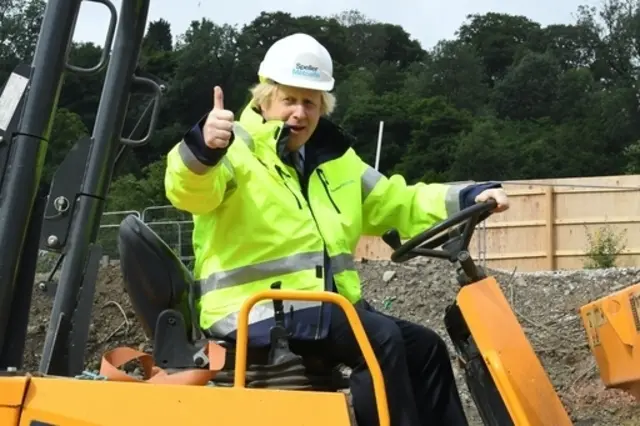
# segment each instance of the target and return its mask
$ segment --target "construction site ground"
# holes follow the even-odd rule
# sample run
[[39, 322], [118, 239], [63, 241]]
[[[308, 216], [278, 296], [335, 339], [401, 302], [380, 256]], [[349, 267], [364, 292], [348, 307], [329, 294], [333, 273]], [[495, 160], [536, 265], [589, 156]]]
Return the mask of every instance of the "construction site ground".
[[[577, 310], [585, 303], [640, 281], [640, 268], [630, 269], [582, 270], [567, 272], [512, 273], [512, 271], [489, 271], [497, 276], [525, 331], [576, 425], [623, 426], [640, 425], [640, 405], [621, 391], [605, 389], [600, 380], [598, 370], [588, 348], [587, 341]], [[376, 308], [435, 329], [450, 343], [442, 320], [445, 307], [456, 295], [455, 271], [448, 262], [426, 259], [418, 259], [402, 265], [384, 261], [365, 261], [358, 264], [363, 282], [365, 296]], [[101, 354], [111, 348], [124, 345], [149, 351], [150, 346], [142, 333], [123, 287], [119, 267], [112, 265], [101, 269], [98, 279], [89, 339], [86, 351], [87, 370], [98, 371]], [[29, 325], [24, 368], [37, 370], [48, 322], [52, 300], [36, 287]], [[454, 363], [462, 397], [471, 425], [482, 425], [457, 365]], [[453, 360], [454, 351], [450, 348]]]

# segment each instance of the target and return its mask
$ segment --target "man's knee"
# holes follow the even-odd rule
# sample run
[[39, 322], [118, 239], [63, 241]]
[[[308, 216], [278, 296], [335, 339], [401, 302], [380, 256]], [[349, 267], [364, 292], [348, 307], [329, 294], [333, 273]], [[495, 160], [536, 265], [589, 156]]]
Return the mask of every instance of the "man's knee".
[[[368, 340], [375, 354], [378, 359], [400, 355], [404, 356], [405, 352], [404, 340], [402, 331], [396, 323], [391, 319], [377, 313], [365, 309], [357, 308], [357, 312]], [[335, 311], [342, 311], [335, 308], [332, 316], [332, 334], [331, 338], [340, 346], [349, 345], [348, 342], [355, 344], [355, 338], [344, 313]]]
[[415, 348], [409, 348], [408, 352], [420, 353], [429, 360], [436, 361], [449, 361], [450, 355], [448, 345], [442, 336], [434, 330], [419, 325], [415, 325], [415, 332], [416, 336], [413, 340], [421, 350], [412, 351]]
[[396, 323], [385, 318], [381, 317], [376, 327], [372, 330], [365, 330], [373, 347], [374, 352], [388, 353], [400, 351], [404, 352], [404, 341], [402, 336], [402, 332]]
[[375, 323], [365, 329], [373, 349], [379, 359], [394, 357], [405, 356], [406, 351], [405, 344], [402, 332], [396, 323], [386, 318], [380, 316]]

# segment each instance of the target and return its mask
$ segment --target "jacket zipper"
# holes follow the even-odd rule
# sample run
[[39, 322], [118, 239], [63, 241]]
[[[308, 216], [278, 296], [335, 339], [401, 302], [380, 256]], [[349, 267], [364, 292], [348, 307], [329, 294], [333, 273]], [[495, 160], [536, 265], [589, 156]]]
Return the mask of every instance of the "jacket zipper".
[[302, 209], [302, 205], [300, 201], [293, 190], [288, 185], [286, 180], [284, 171], [282, 170], [280, 166], [276, 165], [275, 166], [275, 167], [278, 173], [283, 181], [284, 184], [293, 196], [295, 199], [298, 206], [301, 211]]
[[[319, 308], [318, 313], [318, 319], [317, 317], [318, 325], [315, 335], [315, 339], [319, 339], [324, 323], [324, 308], [327, 302], [322, 302]], [[323, 261], [322, 277], [325, 282], [329, 279], [333, 279], [326, 275], [324, 268], [326, 265], [326, 257], [328, 256], [326, 248], [326, 244], [322, 237], [323, 243], [323, 250], [325, 258]], [[308, 179], [306, 182], [307, 185], [304, 184], [304, 178], [301, 181], [301, 191], [304, 198], [308, 204]], [[316, 227], [316, 228], [320, 233], [320, 228], [312, 208], [309, 204], [309, 210]]]
[[330, 192], [329, 187], [329, 183], [322, 169], [318, 168], [317, 173], [324, 187], [326, 193], [331, 203], [338, 214], [342, 214], [341, 213], [338, 207], [332, 198]]
[[[301, 203], [294, 191], [288, 186], [285, 175], [287, 175], [279, 165], [275, 165], [275, 167], [284, 184], [294, 197], [300, 209], [302, 209]], [[324, 306], [326, 302], [325, 302], [320, 305], [318, 316], [318, 327], [315, 334], [315, 338], [318, 339], [324, 323]], [[317, 172], [331, 202], [338, 213], [340, 212], [337, 206], [331, 197], [328, 187], [328, 182], [324, 176], [322, 170], [318, 168]], [[315, 217], [313, 210], [309, 208], [317, 229], [319, 230], [319, 226]], [[323, 279], [325, 280], [334, 278], [328, 278], [323, 272]], [[326, 247], [323, 242], [325, 257], [326, 255]]]
[[[329, 183], [322, 169], [318, 168], [316, 171], [328, 197], [331, 203], [338, 214], [342, 214], [331, 196], [329, 188]], [[322, 330], [323, 325], [324, 313], [324, 304], [322, 304], [320, 308], [319, 316], [318, 320], [319, 324], [318, 329], [318, 333], [315, 337], [318, 338], [320, 330]], [[329, 277], [325, 275], [324, 279], [327, 280], [333, 281], [333, 276]], [[328, 257], [325, 245], [325, 256]]]

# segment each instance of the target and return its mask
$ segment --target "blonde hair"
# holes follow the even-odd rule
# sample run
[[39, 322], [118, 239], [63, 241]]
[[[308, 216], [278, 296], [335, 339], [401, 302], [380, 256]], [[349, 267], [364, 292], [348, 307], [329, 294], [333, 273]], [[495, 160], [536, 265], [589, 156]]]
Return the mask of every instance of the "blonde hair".
[[[251, 101], [253, 105], [267, 104], [268, 105], [278, 89], [279, 84], [269, 80], [270, 81], [261, 82], [252, 87], [250, 90], [252, 97]], [[334, 111], [336, 104], [336, 97], [331, 93], [322, 91], [321, 94], [321, 115], [329, 115]]]

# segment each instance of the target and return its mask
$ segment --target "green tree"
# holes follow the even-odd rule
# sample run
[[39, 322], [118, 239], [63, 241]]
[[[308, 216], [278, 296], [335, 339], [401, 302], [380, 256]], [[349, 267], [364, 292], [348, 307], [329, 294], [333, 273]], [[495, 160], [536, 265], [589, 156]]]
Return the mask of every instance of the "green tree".
[[[184, 133], [211, 109], [213, 86], [223, 86], [226, 106], [237, 112], [247, 103], [249, 88], [258, 81], [257, 70], [268, 47], [277, 39], [296, 32], [310, 33], [328, 48], [334, 60], [337, 106], [332, 118], [355, 136], [357, 152], [373, 166], [380, 120], [385, 122], [379, 170], [385, 173], [402, 173], [407, 181], [496, 180], [640, 173], [638, 71], [640, 60], [640, 1], [607, 0], [600, 8], [578, 7], [576, 21], [544, 26], [527, 17], [494, 12], [470, 15], [461, 23], [455, 37], [424, 47], [399, 25], [373, 20], [354, 9], [330, 16], [294, 16], [282, 11], [262, 12], [242, 27], [205, 19], [193, 20], [184, 34], [174, 34], [166, 16], [148, 24], [136, 73], [166, 83], [158, 126], [148, 145], [128, 151], [110, 191], [109, 209], [140, 209], [153, 204], [166, 204], [163, 185], [164, 158]], [[105, 69], [91, 76], [66, 72], [48, 151], [44, 179], [49, 179], [74, 142], [92, 131], [104, 82]], [[0, 3], [0, 77], [5, 79], [16, 65], [32, 59], [45, 5], [44, 0], [13, 0]], [[103, 47], [88, 43], [72, 43], [68, 61], [88, 68], [98, 63]], [[136, 125], [150, 97], [136, 91], [131, 97], [125, 123], [125, 136]]]

